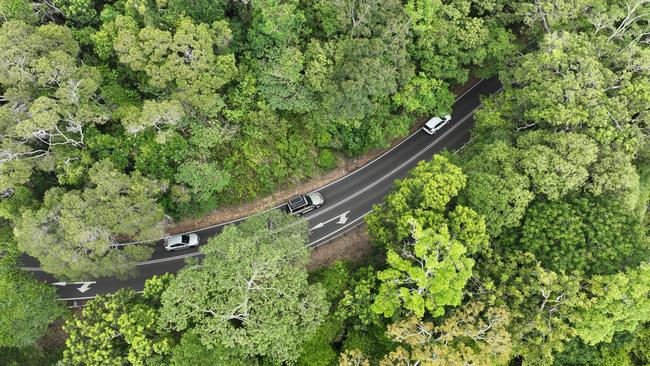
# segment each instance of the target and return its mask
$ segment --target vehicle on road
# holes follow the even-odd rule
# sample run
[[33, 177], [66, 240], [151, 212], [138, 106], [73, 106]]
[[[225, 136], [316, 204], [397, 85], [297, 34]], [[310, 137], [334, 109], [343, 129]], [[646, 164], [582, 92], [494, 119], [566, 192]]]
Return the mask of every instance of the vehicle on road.
[[423, 126], [422, 130], [427, 133], [431, 135], [435, 134], [438, 131], [442, 128], [451, 120], [451, 116], [450, 115], [446, 115], [443, 117], [434, 117], [427, 121], [425, 125]]
[[297, 197], [290, 200], [287, 204], [287, 212], [294, 215], [298, 216], [306, 213], [320, 207], [324, 202], [323, 196], [318, 192], [314, 192], [305, 195], [301, 195]]
[[173, 251], [180, 250], [199, 246], [199, 239], [198, 235], [194, 233], [189, 234], [185, 234], [173, 236], [169, 237], [164, 240], [164, 247], [167, 252]]

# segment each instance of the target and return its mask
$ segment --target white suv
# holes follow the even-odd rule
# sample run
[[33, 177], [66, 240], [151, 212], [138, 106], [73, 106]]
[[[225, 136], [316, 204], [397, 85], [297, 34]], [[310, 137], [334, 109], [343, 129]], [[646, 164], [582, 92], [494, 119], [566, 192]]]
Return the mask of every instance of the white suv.
[[435, 133], [443, 127], [451, 120], [451, 116], [450, 115], [446, 115], [442, 118], [438, 117], [434, 117], [429, 120], [423, 127], [422, 130], [427, 133], [431, 135], [435, 134]]

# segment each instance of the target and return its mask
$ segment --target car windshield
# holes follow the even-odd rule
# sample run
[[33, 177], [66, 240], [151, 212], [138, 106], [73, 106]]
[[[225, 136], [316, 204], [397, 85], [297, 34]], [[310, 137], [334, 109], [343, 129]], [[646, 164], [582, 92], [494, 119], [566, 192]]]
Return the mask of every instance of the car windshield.
[[182, 243], [188, 244], [190, 242], [190, 238], [189, 235], [182, 235], [181, 238]]
[[306, 196], [305, 197], [305, 198], [308, 204], [311, 205], [313, 204], [313, 202], [311, 198], [312, 197]]

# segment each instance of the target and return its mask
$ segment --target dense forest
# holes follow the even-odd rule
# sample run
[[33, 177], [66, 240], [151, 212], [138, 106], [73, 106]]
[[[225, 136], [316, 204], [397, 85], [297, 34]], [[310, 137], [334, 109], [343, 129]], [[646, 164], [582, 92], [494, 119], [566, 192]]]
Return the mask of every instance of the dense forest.
[[[12, 365], [347, 365], [650, 365], [650, 244], [646, 214], [650, 194], [650, 0], [236, 0], [133, 0], [110, 2], [86, 0], [0, 0], [0, 238], [0, 363]], [[367, 217], [367, 231], [379, 254], [360, 265], [342, 262], [308, 273], [307, 222], [273, 211], [228, 228], [200, 248], [205, 258], [189, 261], [179, 273], [151, 278], [142, 294], [129, 289], [91, 299], [79, 314], [66, 311], [53, 289], [19, 269], [22, 252], [39, 259], [44, 270], [65, 281], [100, 276], [128, 277], [153, 250], [147, 243], [118, 250], [113, 245], [121, 239], [145, 240], [162, 236], [165, 222], [202, 214], [221, 205], [247, 201], [334, 168], [340, 156], [354, 157], [406, 135], [419, 117], [448, 112], [454, 100], [453, 86], [497, 74], [504, 91], [485, 99], [476, 115], [472, 143], [457, 154], [444, 153], [416, 166]], [[62, 349], [48, 350], [40, 341], [52, 322], [63, 322], [67, 339]]]

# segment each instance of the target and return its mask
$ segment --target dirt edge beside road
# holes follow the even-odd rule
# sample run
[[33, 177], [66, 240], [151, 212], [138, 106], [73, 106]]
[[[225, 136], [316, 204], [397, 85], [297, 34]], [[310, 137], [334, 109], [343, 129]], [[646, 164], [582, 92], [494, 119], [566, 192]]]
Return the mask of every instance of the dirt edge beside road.
[[[346, 175], [351, 173], [364, 166], [382, 154], [400, 143], [423, 125], [427, 118], [420, 118], [412, 127], [406, 137], [394, 140], [388, 148], [371, 150], [359, 157], [348, 159], [339, 158], [338, 167], [321, 176], [310, 179], [278, 191], [250, 202], [220, 207], [200, 218], [193, 218], [174, 223], [168, 224], [165, 229], [167, 234], [174, 234], [193, 231], [209, 226], [227, 222], [259, 212], [279, 205], [287, 201], [294, 196], [311, 192]], [[452, 89], [455, 95], [461, 95], [481, 80], [472, 76], [464, 85]]]

